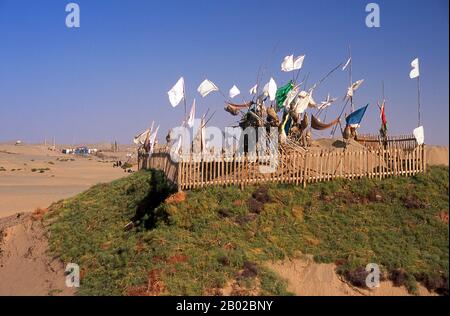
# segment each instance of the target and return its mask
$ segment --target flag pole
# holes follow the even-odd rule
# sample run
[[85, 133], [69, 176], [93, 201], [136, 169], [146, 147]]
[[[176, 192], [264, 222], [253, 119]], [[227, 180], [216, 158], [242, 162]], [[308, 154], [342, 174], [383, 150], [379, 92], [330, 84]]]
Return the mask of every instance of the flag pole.
[[183, 93], [184, 109], [184, 116], [186, 120], [187, 117], [187, 110], [186, 99], [186, 95], [185, 82], [183, 79]]
[[[350, 86], [351, 88], [353, 84], [352, 81], [352, 64], [353, 62], [351, 52], [351, 48], [350, 43], [348, 48], [350, 61], [349, 68], [349, 76]], [[351, 111], [353, 112], [354, 110], [353, 99], [353, 95], [351, 95], [350, 98]]]
[[417, 88], [418, 96], [417, 94], [418, 98], [418, 127], [420, 126], [421, 122], [420, 104], [420, 76], [420, 74], [417, 78]]

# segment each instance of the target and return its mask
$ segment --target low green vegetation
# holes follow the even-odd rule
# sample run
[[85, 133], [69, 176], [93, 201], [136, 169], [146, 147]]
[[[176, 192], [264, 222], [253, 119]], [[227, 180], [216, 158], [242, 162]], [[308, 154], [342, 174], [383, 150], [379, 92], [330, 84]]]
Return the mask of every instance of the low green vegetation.
[[[335, 262], [337, 271], [357, 286], [367, 276], [364, 267], [369, 263], [377, 263], [382, 268], [383, 276], [415, 293], [418, 281], [441, 294], [448, 294], [449, 235], [448, 222], [449, 196], [448, 167], [431, 167], [427, 174], [421, 174], [408, 178], [346, 180], [312, 184], [305, 188], [286, 185], [270, 185], [266, 187], [249, 187], [243, 190], [235, 187], [211, 187], [174, 195], [164, 201], [174, 190], [159, 171], [140, 171], [128, 177], [105, 184], [100, 184], [73, 198], [55, 203], [45, 218], [50, 225], [50, 243], [52, 251], [65, 261], [78, 263], [81, 268], [82, 282], [79, 295], [123, 295], [158, 294], [183, 295], [222, 294], [221, 290], [233, 283], [239, 286], [231, 294], [287, 295], [286, 283], [265, 267], [268, 261], [298, 257], [302, 254], [312, 254], [317, 262]], [[132, 219], [135, 225], [127, 225]]]
[[124, 169], [128, 169], [133, 167], [133, 165], [127, 162], [125, 162], [121, 167]]
[[56, 160], [61, 162], [74, 161], [76, 160], [73, 158], [62, 158], [58, 157]]

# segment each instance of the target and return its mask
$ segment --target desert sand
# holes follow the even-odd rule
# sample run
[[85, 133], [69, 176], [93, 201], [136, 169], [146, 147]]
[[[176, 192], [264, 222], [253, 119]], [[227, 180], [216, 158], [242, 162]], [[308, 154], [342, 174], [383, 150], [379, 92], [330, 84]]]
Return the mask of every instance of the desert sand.
[[113, 168], [113, 155], [126, 162], [126, 152], [112, 153], [106, 153], [112, 156], [101, 159], [95, 156], [85, 158], [72, 155], [66, 155], [58, 151], [51, 151], [46, 146], [36, 145], [23, 145], [19, 146], [0, 144], [0, 218], [20, 212], [32, 211], [38, 207], [44, 208], [56, 201], [73, 196], [100, 182], [108, 182], [127, 175], [122, 168]]
[[32, 215], [28, 213], [22, 213], [1, 219], [0, 221], [0, 296], [7, 295], [31, 295], [35, 296], [58, 295], [62, 295], [66, 296], [75, 294], [74, 288], [70, 288], [65, 286], [64, 264], [56, 258], [49, 256], [48, 251], [48, 245], [45, 228], [39, 220], [34, 219]]

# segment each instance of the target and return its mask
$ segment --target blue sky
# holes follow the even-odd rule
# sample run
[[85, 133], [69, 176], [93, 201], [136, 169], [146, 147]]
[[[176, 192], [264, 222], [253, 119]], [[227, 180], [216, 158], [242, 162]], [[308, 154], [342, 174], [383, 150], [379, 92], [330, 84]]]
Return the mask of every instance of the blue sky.
[[[280, 64], [284, 56], [290, 54], [307, 54], [299, 78], [309, 73], [308, 86], [318, 80], [332, 68], [347, 59], [349, 43], [352, 47], [354, 80], [366, 79], [355, 98], [357, 105], [370, 104], [360, 132], [377, 132], [380, 123], [376, 101], [381, 98], [381, 82], [384, 81], [390, 134], [409, 134], [417, 124], [416, 82], [408, 77], [411, 59], [421, 58], [422, 114], [427, 143], [449, 144], [449, 83], [448, 0], [392, 1], [376, 1], [380, 6], [381, 28], [367, 28], [365, 24], [365, 5], [372, 1], [346, 0], [292, 1], [258, 0], [217, 0], [161, 1], [77, 0], [81, 10], [81, 28], [71, 30], [65, 26], [65, 5], [71, 1], [53, 0], [0, 0], [0, 141], [20, 139], [34, 143], [53, 136], [61, 143], [76, 143], [118, 140], [129, 144], [133, 135], [145, 128], [154, 120], [161, 125], [161, 141], [169, 128], [180, 124], [184, 113], [183, 105], [171, 108], [166, 93], [180, 76], [185, 76], [188, 106], [196, 96], [199, 112], [216, 112], [210, 124], [221, 127], [235, 123], [237, 119], [223, 111], [224, 99], [218, 92], [203, 99], [196, 92], [197, 86], [206, 76], [217, 84], [226, 94], [233, 84], [237, 85], [247, 100], [249, 88], [254, 85], [259, 67], [264, 69], [263, 82], [273, 76], [279, 85], [286, 83], [293, 74], [280, 72]], [[347, 72], [337, 71], [314, 94], [318, 102], [329, 92], [341, 100], [348, 84]], [[327, 120], [337, 116], [343, 105], [340, 100], [327, 112]]]

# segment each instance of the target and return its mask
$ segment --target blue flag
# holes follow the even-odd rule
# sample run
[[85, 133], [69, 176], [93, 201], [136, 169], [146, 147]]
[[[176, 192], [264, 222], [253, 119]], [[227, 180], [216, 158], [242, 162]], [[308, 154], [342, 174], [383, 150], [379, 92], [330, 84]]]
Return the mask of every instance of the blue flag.
[[364, 115], [369, 104], [365, 105], [367, 106], [362, 107], [355, 111], [350, 114], [346, 117], [346, 121], [347, 125], [357, 125], [361, 122]]

